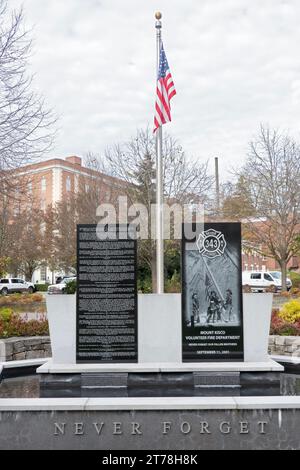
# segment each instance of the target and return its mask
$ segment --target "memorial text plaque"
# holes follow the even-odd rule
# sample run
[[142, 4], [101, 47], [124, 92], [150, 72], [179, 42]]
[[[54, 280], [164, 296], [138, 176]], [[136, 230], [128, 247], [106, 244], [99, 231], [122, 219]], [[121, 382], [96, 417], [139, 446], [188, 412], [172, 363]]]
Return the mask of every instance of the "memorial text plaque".
[[136, 240], [121, 238], [119, 228], [117, 230], [116, 239], [97, 238], [96, 225], [78, 225], [77, 235], [77, 334], [76, 355], [77, 363], [95, 362], [99, 363], [120, 362], [137, 362], [137, 294], [136, 271], [136, 259], [137, 253]]

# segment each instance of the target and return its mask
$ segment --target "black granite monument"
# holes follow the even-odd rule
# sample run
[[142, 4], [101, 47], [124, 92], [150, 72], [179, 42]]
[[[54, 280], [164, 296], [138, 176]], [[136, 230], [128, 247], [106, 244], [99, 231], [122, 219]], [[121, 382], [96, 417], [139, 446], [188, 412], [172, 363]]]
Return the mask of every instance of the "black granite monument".
[[187, 227], [183, 227], [182, 260], [182, 323], [183, 345], [183, 362], [218, 361], [243, 361], [243, 321], [242, 298], [241, 265], [241, 223], [207, 223], [190, 226], [190, 233], [194, 233], [193, 238], [186, 239]]
[[124, 235], [124, 228], [117, 227], [113, 238], [109, 233], [107, 238], [103, 237], [99, 238], [96, 225], [78, 225], [77, 234], [77, 273], [78, 277], [77, 296], [77, 334], [76, 355], [77, 363], [86, 363], [91, 362], [102, 363], [117, 362], [115, 363], [137, 362], [137, 280], [136, 276], [137, 242]]

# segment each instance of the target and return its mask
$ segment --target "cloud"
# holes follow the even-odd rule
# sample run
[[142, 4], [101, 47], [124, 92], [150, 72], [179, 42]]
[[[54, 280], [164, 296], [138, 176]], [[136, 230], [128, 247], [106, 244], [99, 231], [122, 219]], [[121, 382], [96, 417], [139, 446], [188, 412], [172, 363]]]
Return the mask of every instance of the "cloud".
[[[300, 39], [300, 0], [203, 0], [199, 3], [192, 0], [164, 0], [148, 2], [137, 0], [54, 0], [47, 2], [36, 0], [23, 0], [27, 26], [34, 26], [35, 45], [31, 71], [36, 73], [35, 85], [61, 117], [59, 133], [54, 151], [55, 155], [83, 154], [90, 150], [100, 154], [108, 145], [130, 138], [139, 126], [143, 127], [152, 122], [153, 116], [155, 81], [155, 48], [154, 11], [161, 9], [163, 13], [163, 35], [167, 54], [178, 94], [172, 101], [173, 122], [164, 128], [181, 141], [188, 154], [201, 158], [220, 157], [223, 173], [231, 165], [239, 164], [246, 155], [248, 143], [259, 128], [260, 122], [267, 122], [276, 127], [290, 128], [297, 135], [300, 121], [300, 57], [298, 50]], [[22, 0], [10, 0], [9, 4], [20, 5]]]

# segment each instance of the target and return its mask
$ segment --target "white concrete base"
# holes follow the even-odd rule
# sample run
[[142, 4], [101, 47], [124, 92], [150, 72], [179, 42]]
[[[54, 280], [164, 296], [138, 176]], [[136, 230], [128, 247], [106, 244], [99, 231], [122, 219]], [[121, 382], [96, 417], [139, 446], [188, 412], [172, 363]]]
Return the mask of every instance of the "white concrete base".
[[1, 376], [4, 370], [6, 369], [30, 367], [35, 366], [37, 367], [49, 362], [52, 359], [48, 358], [43, 358], [39, 359], [29, 359], [25, 360], [15, 361], [0, 362], [0, 379], [1, 381]]
[[38, 368], [37, 373], [67, 374], [86, 373], [104, 373], [119, 372], [130, 373], [177, 372], [181, 373], [184, 372], [252, 372], [280, 372], [284, 371], [284, 367], [270, 359], [265, 362], [227, 362], [205, 363], [149, 363], [127, 364], [57, 364], [50, 361]]
[[[138, 356], [142, 369], [146, 364], [160, 363], [170, 364], [170, 368], [175, 363], [181, 363], [182, 358], [181, 317], [181, 294], [139, 294], [138, 299]], [[76, 295], [47, 295], [46, 299], [54, 364], [76, 364]], [[244, 316], [244, 359], [246, 363], [268, 364], [268, 343], [272, 304], [272, 294], [264, 294], [243, 294]], [[212, 363], [208, 363], [208, 367], [212, 367]], [[189, 367], [187, 364], [182, 367]], [[220, 366], [222, 371], [224, 366]]]
[[51, 344], [53, 362], [57, 363], [76, 363], [76, 295], [60, 295], [46, 295], [47, 315], [49, 325]]
[[156, 362], [177, 363], [181, 362], [181, 333], [182, 329], [181, 322], [181, 294], [147, 294], [138, 296], [138, 359], [139, 363], [154, 363]]
[[296, 365], [300, 365], [300, 357], [292, 356], [273, 355], [271, 356], [272, 360], [282, 363]]
[[9, 361], [1, 363], [0, 364], [0, 370], [2, 366], [3, 369], [18, 368], [28, 367], [35, 366], [40, 366], [51, 361], [51, 358], [42, 358], [38, 359], [30, 359], [15, 361]]
[[247, 362], [265, 362], [268, 358], [268, 346], [271, 318], [273, 293], [255, 293], [253, 294], [243, 294], [243, 312], [244, 350], [244, 360]]

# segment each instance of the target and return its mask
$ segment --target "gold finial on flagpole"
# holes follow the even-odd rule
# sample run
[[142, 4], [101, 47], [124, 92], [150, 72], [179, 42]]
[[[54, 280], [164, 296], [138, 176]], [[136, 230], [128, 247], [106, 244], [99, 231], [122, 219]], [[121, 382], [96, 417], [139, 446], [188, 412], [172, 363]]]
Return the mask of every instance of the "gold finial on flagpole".
[[161, 12], [157, 11], [155, 14], [155, 18], [158, 20], [161, 20], [162, 16]]

